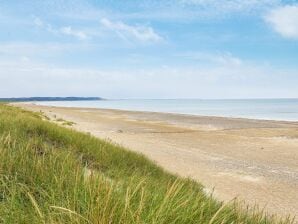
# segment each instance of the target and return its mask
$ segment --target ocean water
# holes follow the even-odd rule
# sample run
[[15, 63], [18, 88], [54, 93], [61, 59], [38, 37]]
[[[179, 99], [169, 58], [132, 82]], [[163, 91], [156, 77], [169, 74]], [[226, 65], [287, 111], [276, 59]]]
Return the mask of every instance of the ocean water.
[[292, 121], [298, 121], [298, 99], [266, 99], [220, 100], [185, 99], [155, 100], [149, 100], [131, 99], [129, 100], [112, 100], [90, 101], [68, 101], [46, 102], [35, 102], [36, 104], [45, 105], [69, 107], [96, 108], [116, 109], [138, 111], [163, 112], [196, 115], [214, 116], [259, 119], [279, 120]]

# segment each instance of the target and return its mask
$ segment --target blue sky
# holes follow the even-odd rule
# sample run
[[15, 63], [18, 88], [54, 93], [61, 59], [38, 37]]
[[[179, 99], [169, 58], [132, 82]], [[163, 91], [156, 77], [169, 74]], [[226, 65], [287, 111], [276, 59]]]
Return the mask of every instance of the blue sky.
[[298, 2], [293, 0], [155, 0], [43, 0], [26, 0], [0, 1], [0, 97], [37, 96], [100, 96], [108, 98], [255, 98], [298, 97]]

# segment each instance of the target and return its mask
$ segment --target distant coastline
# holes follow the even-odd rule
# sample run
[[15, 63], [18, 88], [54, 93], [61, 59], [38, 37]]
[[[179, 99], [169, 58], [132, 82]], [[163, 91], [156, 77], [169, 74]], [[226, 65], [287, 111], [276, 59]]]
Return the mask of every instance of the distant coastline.
[[40, 101], [91, 101], [104, 100], [103, 98], [99, 97], [20, 97], [18, 98], [0, 98], [0, 102], [23, 102]]
[[180, 114], [204, 116], [226, 117], [268, 120], [293, 121], [298, 122], [298, 99], [266, 99], [220, 100], [181, 99], [173, 100], [142, 100], [140, 99], [136, 100], [130, 99], [132, 100], [109, 100], [87, 101], [89, 100], [81, 101], [75, 101], [35, 102], [39, 105], [62, 107], [92, 108], [124, 110], [129, 111], [137, 111], [158, 112]]

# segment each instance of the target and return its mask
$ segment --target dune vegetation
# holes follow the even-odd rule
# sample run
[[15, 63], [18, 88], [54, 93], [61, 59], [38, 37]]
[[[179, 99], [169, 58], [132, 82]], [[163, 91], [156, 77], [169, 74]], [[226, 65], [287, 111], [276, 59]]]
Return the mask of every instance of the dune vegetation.
[[289, 218], [282, 220], [267, 215], [255, 209], [250, 209], [234, 201], [227, 203], [219, 202], [210, 195], [205, 194], [201, 185], [194, 181], [178, 177], [168, 173], [141, 155], [130, 151], [122, 147], [47, 121], [42, 114], [29, 112], [12, 106], [1, 104], [0, 109], [0, 223], [130, 223], [188, 223], [204, 223], [209, 224], [216, 223], [220, 224], [227, 223], [290, 223], [294, 221]]

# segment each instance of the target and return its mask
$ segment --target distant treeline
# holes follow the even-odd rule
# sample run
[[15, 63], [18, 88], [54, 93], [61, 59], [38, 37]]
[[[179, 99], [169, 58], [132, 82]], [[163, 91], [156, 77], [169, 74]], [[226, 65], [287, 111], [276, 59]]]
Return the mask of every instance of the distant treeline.
[[37, 101], [76, 101], [99, 100], [103, 100], [103, 98], [97, 97], [23, 97], [19, 98], [0, 98], [0, 102], [20, 102]]

